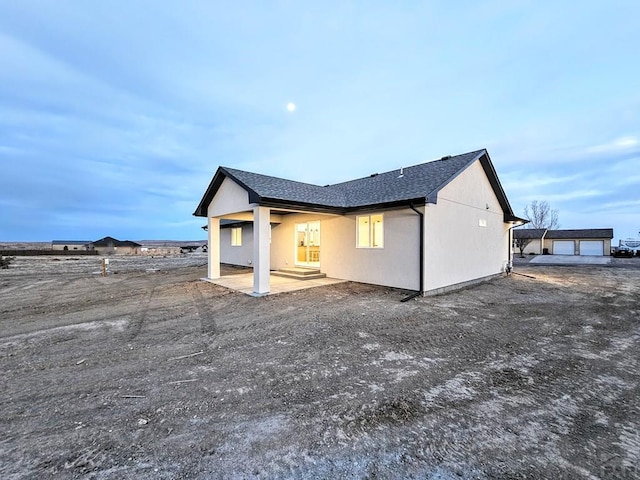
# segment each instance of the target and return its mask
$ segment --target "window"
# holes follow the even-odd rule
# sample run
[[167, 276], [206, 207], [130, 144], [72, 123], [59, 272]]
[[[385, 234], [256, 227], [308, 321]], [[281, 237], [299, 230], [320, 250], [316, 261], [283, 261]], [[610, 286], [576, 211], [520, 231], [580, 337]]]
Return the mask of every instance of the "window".
[[242, 227], [235, 227], [231, 228], [231, 245], [234, 246], [242, 246]]
[[383, 214], [378, 214], [374, 215], [357, 216], [357, 248], [383, 248]]

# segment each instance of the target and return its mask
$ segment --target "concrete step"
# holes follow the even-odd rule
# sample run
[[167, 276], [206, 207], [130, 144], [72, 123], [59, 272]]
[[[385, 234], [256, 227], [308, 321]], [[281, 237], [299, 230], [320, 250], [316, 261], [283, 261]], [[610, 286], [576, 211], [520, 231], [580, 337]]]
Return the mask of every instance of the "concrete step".
[[295, 267], [288, 268], [283, 268], [276, 271], [270, 273], [276, 276], [300, 280], [311, 280], [315, 279], [326, 278], [326, 274], [321, 273], [319, 269], [314, 269]]
[[278, 270], [278, 272], [299, 275], [315, 275], [320, 273], [320, 270], [316, 268], [294, 267], [286, 267]]

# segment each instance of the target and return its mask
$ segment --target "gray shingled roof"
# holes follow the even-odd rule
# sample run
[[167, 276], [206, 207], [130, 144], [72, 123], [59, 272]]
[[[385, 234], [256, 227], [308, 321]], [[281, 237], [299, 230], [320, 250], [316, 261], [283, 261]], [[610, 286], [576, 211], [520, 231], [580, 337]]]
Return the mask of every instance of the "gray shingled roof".
[[514, 239], [541, 239], [546, 231], [546, 229], [521, 228], [520, 228], [518, 229], [514, 229], [513, 232]]
[[142, 246], [135, 242], [128, 240], [122, 241], [109, 236], [103, 238], [90, 243], [96, 247], [107, 247], [112, 246], [119, 247], [117, 246], [128, 247], [137, 247]]
[[338, 184], [328, 187], [344, 195], [345, 207], [359, 207], [422, 198], [426, 199], [431, 193], [441, 188], [472, 162], [484, 154], [485, 150], [480, 150], [405, 168], [401, 176], [399, 169], [384, 173]]
[[547, 239], [580, 239], [593, 238], [602, 239], [604, 238], [609, 239], [613, 238], [613, 228], [605, 228], [603, 229], [579, 229], [557, 230], [549, 230], [546, 236]]
[[405, 168], [388, 172], [332, 185], [320, 186], [224, 167], [220, 167], [213, 178], [194, 215], [206, 217], [206, 210], [225, 177], [230, 178], [247, 190], [250, 202], [271, 205], [307, 206], [335, 211], [344, 211], [371, 206], [389, 205], [420, 200], [431, 201], [435, 198], [435, 194], [472, 163], [479, 158], [507, 216], [514, 216], [489, 159], [487, 152], [483, 149]]
[[221, 167], [221, 170], [227, 173], [230, 177], [262, 198], [266, 198], [285, 201], [320, 205], [334, 207], [344, 207], [344, 197], [329, 186], [324, 187], [275, 177], [244, 171], [226, 167]]
[[262, 198], [341, 208], [351, 208], [396, 202], [427, 197], [431, 193], [445, 184], [472, 162], [483, 154], [485, 150], [481, 150], [405, 168], [401, 177], [399, 169], [337, 184], [325, 186], [320, 186], [263, 175], [225, 167], [220, 168], [232, 178]]

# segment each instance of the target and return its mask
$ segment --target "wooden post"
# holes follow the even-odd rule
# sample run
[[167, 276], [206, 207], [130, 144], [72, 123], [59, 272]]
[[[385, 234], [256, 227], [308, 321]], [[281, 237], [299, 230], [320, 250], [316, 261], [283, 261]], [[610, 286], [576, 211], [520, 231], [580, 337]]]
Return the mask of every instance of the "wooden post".
[[107, 273], [107, 259], [104, 259], [104, 257], [101, 261], [101, 275], [102, 277], [106, 277]]

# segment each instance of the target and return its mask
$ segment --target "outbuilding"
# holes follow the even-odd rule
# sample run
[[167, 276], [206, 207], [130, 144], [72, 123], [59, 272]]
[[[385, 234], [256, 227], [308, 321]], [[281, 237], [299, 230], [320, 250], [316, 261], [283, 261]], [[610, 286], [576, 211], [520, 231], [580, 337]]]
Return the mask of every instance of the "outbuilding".
[[549, 230], [544, 239], [544, 246], [550, 254], [557, 255], [572, 255], [597, 256], [610, 255], [611, 245], [611, 241], [613, 237], [613, 228], [602, 228], [600, 229], [582, 229], [560, 230]]
[[65, 240], [52, 240], [52, 250], [69, 251], [84, 251], [91, 250], [91, 241]]
[[520, 242], [526, 243], [523, 254], [579, 255], [588, 256], [605, 256], [610, 255], [613, 228], [583, 229], [549, 230], [543, 229], [519, 228], [514, 230], [514, 247]]

